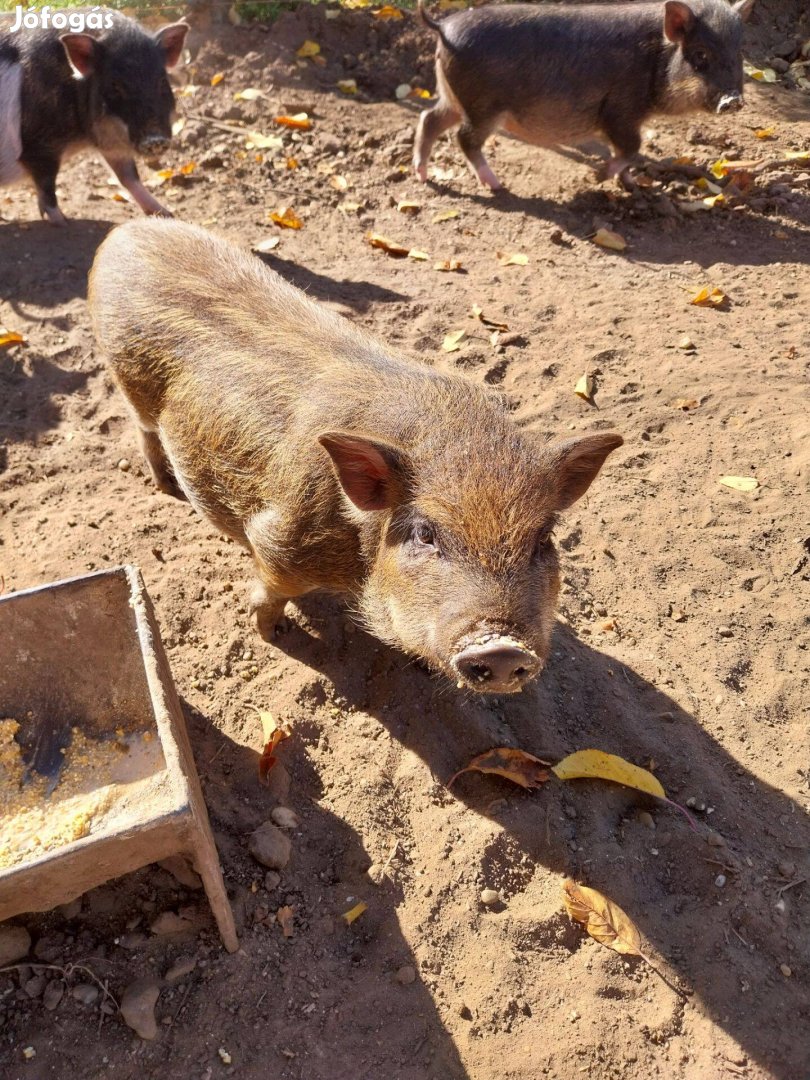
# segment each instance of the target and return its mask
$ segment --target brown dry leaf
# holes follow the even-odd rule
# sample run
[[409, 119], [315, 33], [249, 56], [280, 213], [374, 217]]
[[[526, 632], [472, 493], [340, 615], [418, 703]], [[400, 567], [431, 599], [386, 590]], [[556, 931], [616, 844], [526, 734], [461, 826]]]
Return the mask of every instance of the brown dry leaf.
[[306, 112], [302, 112], [291, 116], [285, 115], [276, 116], [273, 121], [282, 126], [294, 129], [305, 130], [311, 129], [313, 122]]
[[0, 324], [0, 350], [10, 348], [17, 345], [27, 344], [26, 339], [20, 334], [16, 332], [8, 330]]
[[568, 878], [563, 885], [563, 896], [565, 907], [571, 917], [584, 925], [588, 934], [600, 943], [621, 954], [642, 956], [640, 934], [634, 924], [621, 908], [596, 890], [581, 886]]
[[473, 303], [472, 310], [473, 316], [479, 320], [487, 329], [505, 332], [509, 329], [508, 325], [491, 319], [484, 315], [483, 311], [479, 305]]
[[514, 253], [496, 252], [498, 264], [503, 267], [512, 266], [526, 266], [529, 261], [528, 255], [520, 253]]
[[225, 76], [225, 72], [219, 72], [211, 77], [210, 85], [214, 87], [220, 84], [224, 80]]
[[621, 784], [663, 799], [666, 795], [664, 788], [652, 773], [629, 762], [618, 756], [594, 749], [587, 749], [570, 754], [551, 769], [558, 778], [563, 781], [581, 778], [603, 779]]
[[321, 52], [321, 48], [319, 44], [311, 40], [305, 40], [303, 44], [296, 51], [296, 56], [304, 59], [317, 56]]
[[594, 243], [604, 248], [620, 252], [627, 248], [627, 243], [621, 235], [611, 230], [604, 228], [599, 228], [592, 238]]
[[282, 207], [275, 211], [271, 212], [270, 217], [271, 221], [283, 228], [298, 230], [303, 227], [303, 222], [290, 207]]
[[294, 908], [291, 906], [283, 906], [276, 911], [276, 918], [281, 928], [285, 938], [291, 938], [294, 933], [294, 928], [293, 924], [294, 916]]
[[706, 286], [693, 296], [689, 302], [690, 305], [706, 307], [720, 307], [726, 302], [727, 298], [726, 294], [720, 289], [715, 287]]
[[548, 763], [520, 749], [508, 747], [498, 747], [486, 752], [472, 759], [469, 764], [451, 777], [446, 786], [449, 788], [459, 776], [468, 771], [477, 771], [482, 773], [499, 775], [527, 789], [538, 787], [549, 778]]
[[403, 13], [397, 8], [391, 5], [386, 5], [381, 8], [372, 12], [373, 17], [382, 20], [399, 20], [404, 18]]
[[589, 403], [593, 404], [593, 396], [595, 389], [595, 381], [593, 375], [586, 372], [578, 381], [574, 389], [574, 394]]
[[456, 351], [460, 348], [460, 341], [464, 338], [466, 331], [462, 330], [457, 330], [446, 335], [442, 343], [442, 350], [449, 353]]
[[277, 723], [270, 711], [259, 711], [259, 717], [262, 725], [264, 742], [258, 768], [260, 783], [268, 784], [268, 776], [277, 759], [274, 753], [280, 742], [289, 737], [291, 733], [289, 729]]
[[462, 264], [460, 260], [454, 259], [449, 259], [445, 260], [441, 260], [434, 263], [433, 269], [437, 271], [449, 272], [454, 271], [458, 271], [462, 269]]
[[436, 214], [432, 217], [431, 221], [433, 224], [440, 223], [459, 217], [459, 211], [455, 209], [449, 209]]
[[370, 232], [366, 236], [367, 241], [372, 247], [380, 249], [392, 256], [398, 258], [402, 258], [407, 257], [411, 249], [392, 240], [378, 233]]
[[346, 922], [349, 926], [367, 910], [367, 904], [363, 902], [360, 902], [343, 914], [342, 917]]
[[719, 482], [725, 486], [741, 492], [749, 493], [755, 490], [759, 487], [759, 482], [755, 477], [729, 476], [723, 476], [719, 478]]

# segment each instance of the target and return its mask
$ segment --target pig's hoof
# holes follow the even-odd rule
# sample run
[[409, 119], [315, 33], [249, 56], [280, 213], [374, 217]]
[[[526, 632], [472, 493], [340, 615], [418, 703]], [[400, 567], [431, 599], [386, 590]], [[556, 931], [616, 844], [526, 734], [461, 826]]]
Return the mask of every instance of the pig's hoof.
[[42, 215], [50, 224], [58, 226], [64, 226], [67, 221], [66, 217], [58, 207], [46, 207], [42, 209]]
[[262, 639], [267, 643], [271, 643], [282, 633], [288, 629], [288, 621], [284, 615], [284, 604], [267, 609], [257, 609], [254, 613], [254, 619], [257, 631]]
[[174, 214], [170, 211], [162, 206], [152, 210], [146, 210], [145, 212], [147, 216], [169, 219], [174, 219]]
[[416, 178], [422, 183], [426, 183], [428, 177], [427, 166], [418, 164], [415, 161], [413, 167]]

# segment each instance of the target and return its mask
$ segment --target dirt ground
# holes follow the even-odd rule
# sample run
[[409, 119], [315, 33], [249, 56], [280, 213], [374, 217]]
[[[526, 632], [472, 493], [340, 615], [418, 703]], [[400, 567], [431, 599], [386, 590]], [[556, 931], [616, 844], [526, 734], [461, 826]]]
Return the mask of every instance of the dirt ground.
[[[0, 1075], [6, 1080], [70, 1077], [320, 1080], [484, 1080], [810, 1077], [810, 756], [807, 743], [810, 420], [806, 379], [810, 352], [810, 167], [796, 162], [764, 172], [740, 200], [689, 214], [679, 204], [700, 196], [682, 180], [625, 193], [595, 179], [589, 165], [498, 137], [490, 158], [511, 192], [493, 197], [478, 190], [449, 137], [433, 155], [441, 179], [421, 188], [407, 170], [419, 99], [395, 100], [399, 82], [432, 88], [431, 41], [410, 19], [380, 23], [362, 10], [327, 19], [322, 8], [283, 14], [270, 28], [194, 26], [184, 128], [163, 167], [197, 163], [190, 175], [160, 189], [178, 217], [209, 226], [248, 246], [277, 235], [266, 262], [316, 297], [429, 363], [502, 389], [519, 424], [549, 435], [617, 428], [627, 440], [557, 532], [565, 577], [553, 657], [536, 687], [515, 698], [479, 699], [462, 693], [356, 629], [338, 601], [312, 597], [290, 608], [290, 628], [273, 647], [259, 641], [247, 619], [248, 557], [148, 481], [131, 426], [91, 339], [85, 307], [87, 269], [107, 229], [137, 212], [114, 198], [102, 162], [84, 154], [61, 172], [61, 206], [72, 219], [61, 231], [36, 221], [34, 196], [21, 188], [0, 193], [0, 322], [26, 336], [28, 347], [0, 352], [0, 580], [6, 592], [126, 562], [140, 566], [156, 609], [189, 729], [242, 940], [234, 956], [221, 949], [200, 894], [155, 866], [93, 891], [67, 911], [21, 917], [35, 944], [24, 969], [0, 973]], [[740, 115], [653, 121], [644, 146], [652, 157], [775, 159], [810, 148], [810, 99], [799, 91], [747, 81], [748, 107]], [[615, 785], [583, 781], [525, 792], [498, 778], [467, 774], [448, 792], [443, 783], [476, 752], [508, 744], [554, 759], [592, 745], [654, 768], [671, 797], [694, 807], [697, 833], [672, 809]], [[561, 882], [568, 875], [609, 895], [637, 922], [652, 966], [594, 943], [561, 909]], [[117, 998], [137, 977], [160, 979], [181, 958], [187, 970], [161, 989], [156, 1040], [142, 1041], [94, 994], [87, 970], [71, 970], [67, 992], [43, 994], [74, 963], [90, 970]], [[298, 815], [291, 860], [276, 885], [248, 853], [247, 837], [281, 802]], [[799, 3], [764, 5], [751, 28], [748, 53], [763, 61], [785, 36], [810, 37]], [[256, 781], [261, 733], [254, 707], [269, 709], [293, 728], [268, 791]], [[312, 131], [283, 133], [284, 149], [246, 152], [239, 125], [270, 134], [274, 115], [307, 111]], [[429, 260], [395, 259], [367, 244], [370, 229], [430, 255]], [[165, 935], [150, 928], [165, 911], [191, 915], [191, 930]], [[689, 306], [690, 296], [707, 284], [728, 294], [723, 309]], [[605, 251], [588, 239], [600, 225], [624, 236], [626, 252]], [[277, 229], [268, 214], [290, 205], [304, 222], [299, 231]], [[747, 494], [719, 484], [721, 475], [755, 476], [760, 486]], [[497, 347], [470, 308], [509, 326]], [[596, 373], [595, 405], [572, 393], [583, 372]], [[324, 66], [294, 56], [305, 38], [321, 44]], [[285, 939], [274, 912], [294, 908], [294, 935]], [[497, 251], [528, 255], [528, 265], [499, 266]], [[468, 331], [456, 353], [440, 349], [446, 333]], [[340, 916], [360, 900], [369, 907], [350, 927]], [[267, 96], [235, 103], [233, 93], [249, 86]], [[461, 272], [434, 271], [442, 259], [460, 259]], [[335, 89], [342, 78], [357, 79], [356, 97]], [[502, 903], [485, 907], [481, 890], [499, 890]], [[400, 199], [419, 203], [416, 213], [397, 212]]]

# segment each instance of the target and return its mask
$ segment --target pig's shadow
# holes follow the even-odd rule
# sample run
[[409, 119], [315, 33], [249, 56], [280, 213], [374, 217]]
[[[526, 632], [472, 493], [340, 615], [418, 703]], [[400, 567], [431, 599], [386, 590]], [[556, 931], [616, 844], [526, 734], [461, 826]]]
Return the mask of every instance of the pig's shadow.
[[26, 303], [42, 309], [56, 308], [77, 298], [86, 298], [87, 276], [97, 249], [113, 224], [107, 221], [71, 219], [62, 228], [42, 221], [26, 222], [0, 222], [0, 295], [20, 317], [43, 321], [41, 310], [30, 316], [25, 309]]
[[[302, 998], [302, 976], [309, 983], [298, 1007], [311, 1001], [309, 986], [318, 986], [318, 1012], [326, 1019], [317, 1029], [290, 1024], [284, 1009], [259, 1012], [261, 1034], [256, 1036], [256, 1013], [242, 1007], [237, 1017], [225, 1012], [220, 1043], [239, 1044], [245, 1055], [239, 1071], [247, 1080], [266, 1078], [268, 1057], [279, 1045], [292, 1048], [312, 1080], [354, 1080], [359, 1076], [389, 1075], [385, 1062], [408, 1062], [415, 1075], [440, 1075], [450, 1080], [469, 1079], [426, 985], [419, 979], [406, 988], [397, 986], [394, 973], [404, 965], [419, 966], [399, 927], [396, 911], [403, 901], [402, 889], [387, 878], [379, 888], [372, 885], [366, 872], [372, 862], [357, 832], [318, 802], [322, 794], [321, 778], [299, 745], [297, 753], [283, 755], [291, 775], [290, 796], [279, 782], [284, 766], [271, 773], [269, 790], [257, 782], [257, 752], [233, 741], [184, 700], [183, 705], [197, 765], [239, 927], [242, 949], [235, 957], [219, 956], [220, 971], [237, 975], [241, 985], [233, 990], [235, 999], [245, 999], [244, 985], [265, 983], [269, 960], [273, 967], [274, 1000]], [[301, 828], [291, 834], [293, 853], [277, 893], [255, 892], [241, 884], [260, 876], [247, 850], [247, 836], [265, 821], [278, 800], [292, 807], [300, 816]], [[282, 904], [293, 904], [300, 927], [290, 942], [283, 943], [277, 928], [252, 930], [258, 904], [273, 911]], [[349, 928], [340, 916], [359, 899], [369, 900], [369, 909]], [[263, 938], [270, 936], [279, 960], [269, 958]], [[399, 1006], [392, 1008], [398, 994], [404, 995]]]
[[[715, 741], [692, 715], [625, 664], [588, 646], [558, 624], [550, 664], [533, 690], [511, 699], [466, 697], [360, 631], [344, 636], [337, 630], [343, 617], [332, 600], [305, 597], [294, 617], [297, 626], [279, 640], [283, 647], [329, 677], [337, 694], [383, 723], [399, 741], [422, 757], [438, 782], [444, 782], [473, 756], [495, 745], [516, 745], [553, 761], [576, 749], [599, 747], [641, 764], [652, 758], [670, 796], [683, 802], [693, 795], [715, 807], [711, 818], [698, 819], [698, 832], [692, 832], [683, 817], [655, 801], [609, 784], [583, 781], [564, 786], [555, 781], [527, 796], [504, 780], [472, 774], [457, 779], [451, 795], [483, 815], [496, 799], [498, 821], [536, 866], [571, 875], [607, 893], [635, 918], [643, 934], [684, 985], [691, 988], [713, 1019], [780, 1080], [801, 1076], [810, 1050], [810, 1026], [795, 1025], [791, 1039], [784, 1038], [784, 1016], [798, 1017], [806, 1006], [800, 981], [779, 975], [780, 962], [805, 970], [810, 958], [808, 935], [788, 932], [788, 921], [810, 886], [801, 884], [784, 894], [787, 912], [777, 910], [778, 888], [788, 883], [775, 869], [780, 860], [797, 863], [796, 878], [810, 877], [810, 822], [801, 807], [782, 791], [763, 782]], [[633, 817], [641, 804], [655, 813], [658, 831], [651, 834]], [[708, 845], [707, 820], [727, 842], [722, 850]], [[512, 858], [506, 839], [491, 856], [506, 862]], [[729, 880], [722, 894], [714, 880], [721, 871]], [[786, 953], [788, 939], [807, 956]], [[576, 811], [573, 818], [560, 812], [563, 802]], [[316, 632], [304, 634], [301, 622]]]
[[375, 303], [406, 302], [412, 299], [406, 295], [368, 281], [337, 280], [287, 259], [281, 258], [271, 253], [257, 253], [260, 259], [288, 281], [320, 301], [344, 304], [361, 313], [367, 312]]
[[[35, 442], [41, 433], [56, 427], [63, 417], [58, 399], [83, 389], [89, 377], [90, 372], [70, 370], [61, 367], [51, 359], [29, 353], [21, 347], [12, 353], [0, 353], [0, 427], [7, 442]], [[0, 472], [3, 472], [3, 462], [0, 458]]]

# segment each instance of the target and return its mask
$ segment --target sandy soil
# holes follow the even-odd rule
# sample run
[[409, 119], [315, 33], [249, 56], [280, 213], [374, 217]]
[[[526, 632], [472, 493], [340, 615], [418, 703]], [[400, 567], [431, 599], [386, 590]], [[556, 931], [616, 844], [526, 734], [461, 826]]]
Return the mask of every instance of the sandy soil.
[[[86, 272], [107, 229], [136, 212], [113, 198], [102, 164], [84, 155], [61, 173], [61, 204], [73, 220], [61, 231], [36, 222], [33, 196], [20, 189], [0, 195], [0, 323], [26, 334], [28, 347], [0, 352], [0, 575], [6, 592], [126, 561], [140, 565], [163, 630], [241, 931], [238, 954], [221, 950], [200, 895], [156, 866], [95, 891], [66, 911], [21, 918], [35, 942], [26, 968], [0, 974], [0, 1073], [4, 1078], [115, 1077], [452, 1080], [735, 1077], [810, 1078], [810, 760], [807, 743], [810, 424], [806, 380], [810, 346], [810, 168], [794, 164], [766, 172], [738, 207], [682, 213], [687, 184], [626, 194], [596, 181], [588, 165], [498, 138], [490, 158], [512, 192], [495, 198], [476, 189], [449, 138], [433, 157], [447, 178], [422, 189], [407, 171], [418, 100], [396, 102], [392, 90], [406, 79], [431, 88], [430, 39], [409, 22], [376, 24], [362, 10], [327, 20], [315, 9], [284, 15], [270, 28], [195, 29], [190, 76], [199, 91], [180, 100], [188, 121], [165, 165], [198, 164], [188, 178], [160, 189], [179, 217], [216, 228], [247, 245], [278, 235], [267, 261], [288, 278], [429, 363], [501, 387], [519, 423], [545, 434], [617, 428], [627, 441], [558, 531], [565, 578], [553, 659], [536, 687], [517, 698], [480, 700], [461, 694], [354, 628], [338, 602], [312, 598], [291, 609], [290, 630], [271, 648], [254, 636], [246, 611], [247, 558], [188, 509], [150, 486], [123, 406], [95, 351], [85, 311]], [[749, 81], [744, 114], [651, 123], [645, 147], [654, 157], [775, 158], [810, 147], [809, 97]], [[449, 793], [443, 782], [476, 752], [509, 744], [552, 758], [593, 745], [654, 768], [671, 797], [694, 806], [698, 832], [667, 807], [605, 782], [551, 783], [530, 794], [494, 777], [463, 776]], [[595, 944], [561, 910], [561, 882], [568, 875], [605, 892], [637, 922], [653, 967]], [[161, 978], [179, 957], [197, 964], [161, 989], [158, 1038], [142, 1042], [93, 991], [88, 969], [117, 997], [137, 977]], [[298, 814], [291, 861], [275, 885], [247, 852], [247, 837], [281, 802]], [[271, 132], [273, 115], [305, 111], [315, 125], [260, 162], [224, 124]], [[270, 709], [293, 727], [269, 791], [257, 783], [258, 720], [253, 706]], [[761, 58], [797, 24], [801, 4], [772, 4], [751, 28], [751, 51]], [[365, 242], [370, 229], [430, 254], [430, 261], [395, 260]], [[709, 284], [729, 295], [724, 311], [689, 306], [689, 296]], [[510, 329], [498, 348], [470, 314], [473, 303]], [[621, 233], [629, 247], [619, 255], [587, 239], [601, 225]], [[162, 912], [186, 913], [191, 928], [167, 935], [149, 929]], [[287, 204], [305, 221], [301, 231], [277, 230], [267, 215]], [[746, 495], [718, 483], [723, 475], [756, 476], [760, 487]], [[572, 393], [586, 369], [598, 378], [595, 406]], [[320, 42], [326, 66], [295, 60], [304, 38]], [[287, 940], [273, 915], [292, 905], [295, 933]], [[498, 266], [496, 251], [528, 254], [528, 266]], [[457, 353], [441, 352], [444, 334], [467, 329]], [[338, 78], [356, 78], [362, 92], [351, 99], [334, 88]], [[349, 927], [340, 915], [362, 899], [368, 910]], [[261, 87], [267, 97], [234, 103], [243, 87]], [[462, 272], [434, 272], [433, 261], [453, 258]], [[485, 908], [482, 889], [499, 889], [503, 902]], [[404, 198], [421, 204], [412, 217], [395, 209]]]

